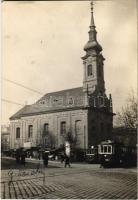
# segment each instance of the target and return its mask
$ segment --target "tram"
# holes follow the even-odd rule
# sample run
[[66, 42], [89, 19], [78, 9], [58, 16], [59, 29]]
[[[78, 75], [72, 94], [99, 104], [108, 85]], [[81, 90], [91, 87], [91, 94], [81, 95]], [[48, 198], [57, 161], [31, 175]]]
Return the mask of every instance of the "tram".
[[98, 146], [91, 146], [91, 148], [87, 149], [86, 152], [85, 157], [85, 161], [90, 164], [95, 164], [99, 163], [98, 148]]
[[136, 166], [137, 160], [137, 156], [136, 147], [126, 146], [125, 146], [121, 143], [119, 143], [109, 140], [101, 142], [98, 146], [98, 154], [99, 160], [102, 166], [105, 167], [123, 167]]

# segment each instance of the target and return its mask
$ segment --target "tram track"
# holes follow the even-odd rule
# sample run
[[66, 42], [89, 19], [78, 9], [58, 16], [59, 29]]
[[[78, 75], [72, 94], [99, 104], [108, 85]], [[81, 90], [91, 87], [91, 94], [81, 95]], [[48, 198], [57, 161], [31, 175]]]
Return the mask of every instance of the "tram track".
[[[101, 169], [81, 169], [73, 168], [67, 169], [63, 168], [57, 172], [54, 170], [55, 172], [49, 171], [50, 174], [46, 174], [46, 180], [44, 184], [43, 180], [43, 176], [34, 177], [30, 177], [26, 179], [21, 180], [13, 180], [12, 184], [8, 188], [8, 183], [7, 181], [2, 184], [3, 191], [2, 194], [3, 199], [15, 198], [16, 199], [20, 197], [22, 199], [30, 198], [31, 199], [40, 199], [44, 198], [52, 199], [59, 198], [63, 199], [78, 198], [83, 198], [87, 199], [94, 198], [103, 198], [107, 199], [107, 197], [111, 199], [124, 197], [123, 198], [129, 197], [128, 199], [131, 197], [136, 198], [136, 189], [134, 188], [136, 184], [136, 177], [131, 177], [135, 174], [126, 173], [126, 174], [119, 172], [114, 173], [113, 171], [109, 173], [107, 170]], [[129, 179], [129, 183], [127, 182]], [[7, 190], [4, 189], [7, 188]], [[124, 188], [124, 190], [121, 189]]]
[[[61, 173], [63, 172], [56, 174], [46, 175], [45, 177], [47, 178], [48, 176], [48, 178], [51, 177], [55, 177], [63, 175], [69, 175], [76, 174], [80, 174], [89, 172], [89, 170], [82, 170], [78, 172], [78, 169], [74, 170], [76, 171], [69, 172], [65, 172]], [[25, 178], [21, 177], [23, 178], [19, 179], [14, 180], [11, 182], [21, 181], [28, 180], [32, 179], [30, 180], [39, 179], [43, 178], [44, 176], [36, 176], [38, 177], [33, 177], [29, 178], [31, 177]], [[0, 183], [7, 183], [10, 181], [6, 180], [8, 181], [1, 181]], [[95, 168], [95, 172], [96, 174], [96, 170]]]
[[[116, 169], [110, 169], [110, 171], [107, 171], [107, 169], [92, 169], [90, 172], [90, 169], [82, 169], [78, 171], [78, 168], [69, 168], [68, 170], [67, 168], [68, 172], [64, 172], [62, 171], [58, 172], [54, 172], [51, 174], [47, 174], [49, 175], [45, 174], [45, 179], [46, 178], [55, 177], [63, 175], [67, 175], [80, 174], [87, 173], [98, 174], [105, 177], [105, 175], [109, 176], [112, 175], [108, 172], [115, 173], [117, 173], [119, 177], [120, 176], [121, 176], [126, 173], [126, 171], [125, 173], [122, 169], [121, 172], [117, 172], [119, 171], [117, 170], [113, 172], [111, 171]], [[16, 179], [11, 182], [19, 181], [28, 180], [42, 179], [44, 176], [40, 175], [42, 176], [32, 177], [30, 179], [30, 176], [26, 177], [28, 178], [21, 177], [21, 179]], [[2, 181], [0, 182], [1, 184], [3, 183], [7, 183], [10, 181], [8, 180], [4, 181]], [[133, 175], [134, 173], [130, 171], [129, 173], [132, 174], [132, 177], [129, 178], [133, 179]], [[73, 171], [69, 171], [70, 170], [72, 170], [73, 169]], [[63, 167], [62, 169], [64, 169]], [[6, 178], [8, 178], [7, 176]]]

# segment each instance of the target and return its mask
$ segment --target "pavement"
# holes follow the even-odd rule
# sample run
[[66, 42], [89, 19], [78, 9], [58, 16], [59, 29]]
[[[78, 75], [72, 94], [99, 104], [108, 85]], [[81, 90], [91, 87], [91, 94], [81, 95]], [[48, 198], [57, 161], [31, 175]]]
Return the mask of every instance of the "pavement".
[[[24, 167], [20, 167], [15, 164], [15, 160], [8, 158], [2, 158], [1, 188], [1, 198], [4, 199], [137, 199], [137, 174], [136, 168], [122, 169], [124, 168], [109, 168], [107, 169], [101, 168], [97, 165], [81, 163], [72, 163], [71, 168], [64, 168], [64, 164], [57, 161], [50, 161], [47, 169], [43, 167], [42, 161], [34, 160], [27, 160], [27, 165]], [[39, 163], [39, 170], [37, 167]]]

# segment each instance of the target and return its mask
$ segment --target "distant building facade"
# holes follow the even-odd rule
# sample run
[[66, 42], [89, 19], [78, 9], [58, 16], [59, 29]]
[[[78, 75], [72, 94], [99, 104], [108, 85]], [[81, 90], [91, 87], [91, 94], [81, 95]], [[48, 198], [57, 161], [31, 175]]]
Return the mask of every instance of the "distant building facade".
[[84, 73], [83, 78], [83, 86], [78, 88], [74, 88], [56, 92], [46, 94], [39, 100], [34, 104], [25, 106], [10, 118], [11, 132], [11, 148], [17, 148], [22, 146], [29, 141], [33, 147], [39, 146], [48, 147], [58, 147], [65, 143], [66, 137], [67, 134], [71, 134], [76, 141], [76, 147], [83, 149], [87, 148], [92, 145], [98, 144], [100, 141], [111, 138], [113, 122], [113, 115], [112, 100], [111, 95], [107, 96], [105, 92], [104, 71], [104, 58], [102, 54], [102, 49], [101, 45], [97, 42], [96, 29], [94, 22], [93, 11], [93, 5], [91, 8], [91, 20], [89, 34], [89, 40], [85, 46], [84, 49], [86, 53], [82, 58], [83, 62]]
[[10, 127], [6, 125], [2, 125], [1, 128], [1, 149], [2, 151], [6, 151], [10, 149]]

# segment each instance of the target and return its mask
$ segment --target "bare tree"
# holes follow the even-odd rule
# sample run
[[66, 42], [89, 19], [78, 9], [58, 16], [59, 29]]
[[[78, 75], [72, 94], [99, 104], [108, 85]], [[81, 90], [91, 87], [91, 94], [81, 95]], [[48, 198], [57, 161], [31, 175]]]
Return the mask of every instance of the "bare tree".
[[119, 126], [126, 128], [135, 129], [137, 128], [137, 105], [138, 107], [136, 96], [135, 96], [133, 91], [132, 90], [130, 94], [129, 95], [129, 99], [128, 97], [127, 102], [125, 106], [123, 106], [120, 112], [117, 112], [116, 121], [116, 125]]
[[64, 140], [69, 142], [72, 148], [75, 148], [78, 143], [78, 139], [77, 134], [75, 128], [71, 127], [69, 127], [68, 126], [67, 131], [64, 135], [63, 138], [64, 136]]
[[[57, 141], [57, 135], [53, 134], [53, 132], [49, 131], [48, 132], [44, 132], [43, 127], [44, 126], [40, 127], [38, 131], [37, 130], [36, 141], [36, 145], [41, 147], [44, 148], [46, 147], [53, 148], [58, 146]], [[78, 144], [79, 146], [79, 142], [78, 137], [76, 131], [74, 126], [74, 128], [72, 127], [67, 127], [65, 132], [66, 133], [62, 134], [63, 140], [63, 144], [64, 146], [64, 142], [67, 141], [69, 142], [72, 148], [75, 148]]]
[[45, 132], [44, 133], [43, 127], [40, 127], [37, 133], [36, 138], [36, 145], [44, 148], [46, 147], [50, 148], [54, 148], [56, 145], [56, 137], [51, 131]]
[[113, 130], [113, 139], [123, 143], [126, 145], [128, 145], [135, 146], [137, 142], [137, 107], [137, 101], [136, 96], [133, 91], [131, 91], [128, 98], [126, 102], [126, 105], [122, 107], [121, 111], [117, 113], [116, 118], [116, 123]]
[[56, 137], [52, 132], [48, 132], [47, 138], [47, 142], [46, 145], [51, 148], [55, 148], [56, 144]]

